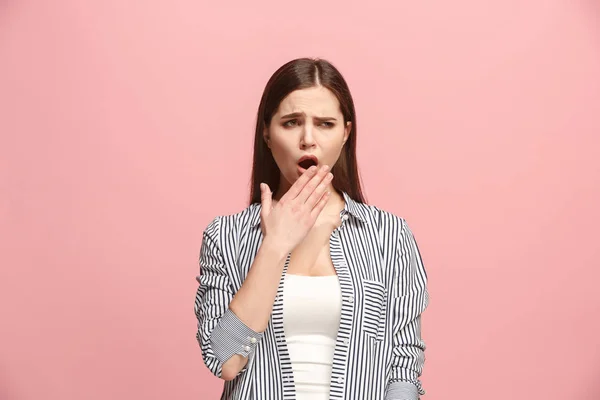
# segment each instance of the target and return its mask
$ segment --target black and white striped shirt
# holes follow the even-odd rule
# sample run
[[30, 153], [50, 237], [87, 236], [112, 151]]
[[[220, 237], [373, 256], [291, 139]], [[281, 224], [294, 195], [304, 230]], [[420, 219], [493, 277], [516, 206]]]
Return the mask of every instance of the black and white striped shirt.
[[[421, 314], [428, 305], [427, 275], [414, 237], [405, 220], [381, 209], [355, 201], [344, 191], [345, 208], [339, 213], [343, 223], [330, 236], [330, 255], [341, 285], [342, 299], [341, 318], [334, 353], [330, 385], [330, 399], [416, 400], [425, 393], [419, 380], [425, 359], [425, 344], [421, 336]], [[200, 256], [200, 272], [194, 307], [198, 323], [197, 337], [205, 364], [214, 375], [221, 378], [222, 364], [236, 353], [248, 357], [248, 363], [235, 379], [225, 382], [221, 399], [295, 400], [294, 379], [283, 327], [283, 284], [290, 258], [288, 253], [268, 326], [264, 332], [256, 332], [250, 329], [228, 309], [229, 303], [243, 282], [263, 239], [260, 223], [261, 203], [255, 203], [236, 214], [216, 217], [204, 230]]]

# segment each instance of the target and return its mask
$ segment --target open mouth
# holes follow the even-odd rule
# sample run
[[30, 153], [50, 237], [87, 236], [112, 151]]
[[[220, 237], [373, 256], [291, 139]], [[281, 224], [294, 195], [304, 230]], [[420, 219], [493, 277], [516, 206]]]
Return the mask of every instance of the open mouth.
[[307, 159], [305, 159], [297, 164], [304, 169], [308, 169], [312, 166], [317, 164], [315, 160], [311, 158]]
[[305, 156], [301, 157], [299, 162], [298, 163], [299, 167], [305, 170], [309, 169], [311, 166], [315, 166], [318, 165], [318, 161], [317, 157], [310, 155], [312, 156]]

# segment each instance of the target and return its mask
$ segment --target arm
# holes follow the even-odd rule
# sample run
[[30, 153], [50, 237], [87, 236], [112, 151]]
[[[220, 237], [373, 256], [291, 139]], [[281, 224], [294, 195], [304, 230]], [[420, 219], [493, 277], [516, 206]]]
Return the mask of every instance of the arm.
[[327, 186], [334, 177], [328, 171], [329, 167], [325, 165], [318, 169], [314, 166], [303, 173], [273, 207], [272, 194], [267, 184], [261, 184], [261, 229], [263, 233], [263, 240], [243, 284], [234, 295], [228, 272], [232, 267], [225, 264], [223, 251], [227, 251], [227, 234], [219, 234], [224, 231], [220, 226], [227, 219], [218, 217], [204, 230], [200, 261], [199, 287], [196, 298], [196, 313], [198, 320], [198, 338], [206, 365], [217, 376], [229, 381], [238, 376], [254, 353], [254, 349], [261, 339], [270, 319], [273, 305], [287, 256], [304, 238], [312, 227], [328, 200]]
[[392, 366], [386, 400], [416, 400], [425, 393], [419, 380], [422, 372], [425, 359], [425, 344], [421, 336], [421, 314], [429, 304], [429, 296], [427, 288], [427, 276], [416, 241], [405, 220], [402, 220], [402, 225], [398, 247], [398, 259], [397, 266], [401, 288], [399, 292], [400, 296], [396, 298], [393, 304], [394, 309]]
[[260, 341], [268, 323], [279, 282], [287, 254], [281, 251], [269, 241], [263, 241], [246, 278], [238, 292], [234, 293], [228, 272], [230, 266], [225, 264], [219, 236], [221, 217], [216, 217], [204, 231], [200, 255], [200, 274], [197, 278], [200, 285], [196, 293], [195, 311], [198, 322], [198, 330], [196, 336], [201, 348], [204, 363], [215, 376], [227, 380], [233, 379], [245, 370], [245, 366], [254, 353], [255, 348]]

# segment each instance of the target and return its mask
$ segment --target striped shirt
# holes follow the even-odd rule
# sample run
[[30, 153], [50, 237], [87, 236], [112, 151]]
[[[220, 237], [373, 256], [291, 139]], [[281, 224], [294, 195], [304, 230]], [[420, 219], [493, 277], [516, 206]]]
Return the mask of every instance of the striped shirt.
[[[345, 208], [339, 213], [343, 224], [330, 235], [330, 256], [339, 279], [342, 295], [341, 319], [335, 346], [330, 384], [330, 399], [416, 400], [425, 393], [419, 380], [425, 360], [425, 344], [421, 336], [421, 314], [428, 305], [427, 276], [415, 238], [404, 219], [374, 206], [355, 201], [344, 191]], [[225, 381], [221, 399], [295, 400], [294, 379], [283, 327], [283, 284], [290, 258], [288, 253], [268, 326], [264, 332], [255, 332], [244, 324], [227, 306], [244, 281], [263, 239], [260, 223], [261, 203], [254, 203], [239, 213], [214, 218], [204, 230], [199, 260], [200, 270], [194, 308], [198, 323], [197, 337], [205, 364], [215, 376], [221, 377], [223, 363], [235, 354], [243, 354], [249, 361], [233, 380]]]

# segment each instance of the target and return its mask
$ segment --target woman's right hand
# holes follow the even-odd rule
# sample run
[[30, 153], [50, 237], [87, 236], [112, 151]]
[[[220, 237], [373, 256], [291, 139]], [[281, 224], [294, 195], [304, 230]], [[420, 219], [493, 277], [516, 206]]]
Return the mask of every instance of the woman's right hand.
[[325, 165], [319, 168], [313, 166], [304, 172], [273, 207], [272, 193], [267, 184], [261, 183], [261, 228], [264, 236], [270, 240], [275, 241], [276, 245], [287, 253], [292, 251], [306, 236], [315, 223], [317, 218], [325, 206], [330, 195], [327, 189], [334, 176], [329, 172], [329, 167]]

